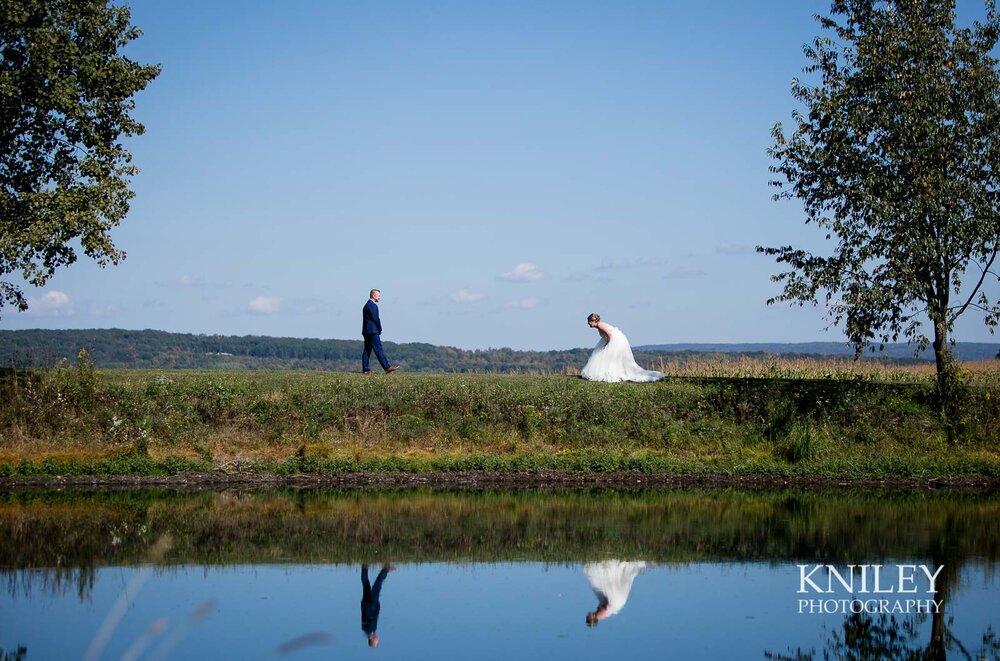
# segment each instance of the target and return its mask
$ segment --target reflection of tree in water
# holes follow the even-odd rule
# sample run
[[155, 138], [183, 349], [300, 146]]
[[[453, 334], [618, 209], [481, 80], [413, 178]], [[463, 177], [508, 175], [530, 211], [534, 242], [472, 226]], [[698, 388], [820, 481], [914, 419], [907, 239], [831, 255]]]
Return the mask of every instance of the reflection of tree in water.
[[[18, 572], [0, 570], [0, 576], [5, 578], [8, 593], [13, 597], [30, 595], [32, 587], [50, 595], [65, 596], [72, 588], [80, 601], [89, 600], [96, 582], [97, 568], [92, 566], [83, 567], [74, 567], [40, 568], [32, 571]], [[6, 661], [4, 656], [0, 656], [0, 661]]]
[[[841, 628], [833, 631], [824, 646], [822, 658], [828, 660], [864, 661], [869, 660], [934, 661], [947, 659], [949, 654], [959, 654], [958, 658], [973, 660], [988, 659], [1000, 659], [1000, 641], [991, 627], [983, 634], [980, 647], [973, 656], [965, 645], [951, 634], [952, 618], [948, 618], [946, 626], [935, 629], [932, 625], [932, 637], [925, 645], [920, 642], [920, 624], [926, 620], [926, 616], [916, 616], [900, 620], [893, 616], [880, 615], [876, 618], [866, 613], [851, 614], [846, 617]], [[765, 658], [777, 661], [813, 661], [816, 657], [815, 650], [805, 651], [798, 649], [787, 654], [765, 652]], [[944, 621], [944, 614], [936, 616]]]
[[[883, 614], [875, 617], [867, 613], [850, 614], [845, 619], [841, 628], [833, 631], [823, 647], [823, 659], [860, 661], [869, 660], [945, 661], [951, 652], [953, 658], [1000, 661], [1000, 641], [990, 625], [983, 635], [980, 646], [975, 655], [951, 633], [955, 617], [946, 615], [946, 606], [960, 586], [961, 569], [969, 558], [969, 548], [962, 548], [961, 544], [968, 543], [968, 535], [973, 529], [965, 528], [969, 521], [960, 512], [943, 512], [937, 521], [938, 533], [927, 546], [931, 566], [943, 568], [936, 582], [937, 592], [933, 596], [941, 605], [937, 612], [918, 614], [901, 619]], [[815, 650], [805, 651], [798, 649], [787, 655], [765, 651], [765, 657], [779, 661], [810, 661], [815, 658]], [[930, 636], [925, 645], [920, 643], [920, 626], [927, 622], [928, 614], [931, 618]]]
[[26, 658], [27, 650], [25, 647], [20, 646], [13, 652], [8, 652], [4, 650], [0, 650], [0, 661], [21, 661]]

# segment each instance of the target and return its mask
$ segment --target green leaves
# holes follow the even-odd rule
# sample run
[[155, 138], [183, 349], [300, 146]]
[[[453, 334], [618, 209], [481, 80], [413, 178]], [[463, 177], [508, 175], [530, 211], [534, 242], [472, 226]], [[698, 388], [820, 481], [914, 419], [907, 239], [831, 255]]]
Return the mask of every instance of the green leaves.
[[[120, 139], [141, 134], [144, 128], [129, 115], [135, 106], [132, 97], [158, 75], [160, 67], [137, 64], [117, 52], [141, 33], [131, 25], [128, 8], [111, 5], [105, 0], [0, 0], [0, 277], [16, 273], [34, 286], [42, 286], [56, 270], [77, 260], [73, 242], [78, 239], [85, 254], [103, 264], [120, 262], [126, 254], [115, 247], [109, 233], [127, 214], [132, 193], [127, 184], [137, 171]], [[28, 304], [19, 286], [0, 280], [0, 310], [7, 303], [26, 310]]]
[[935, 348], [946, 352], [947, 337], [957, 317], [971, 307], [982, 312], [987, 325], [995, 324], [1000, 307], [983, 286], [998, 276], [991, 269], [1000, 247], [1000, 113], [1000, 77], [997, 60], [990, 56], [1000, 37], [1000, 20], [991, 1], [987, 3], [988, 19], [969, 28], [958, 28], [953, 0], [835, 0], [831, 16], [818, 19], [830, 37], [819, 38], [804, 49], [809, 65], [804, 69], [813, 81], [792, 80], [792, 95], [803, 107], [793, 112], [794, 132], [786, 137], [779, 123], [772, 131], [776, 199], [797, 199], [802, 203], [807, 223], [815, 223], [833, 244], [827, 258], [791, 246], [757, 249], [792, 268], [774, 277], [785, 286], [770, 302], [827, 302], [827, 314], [836, 325], [843, 322], [849, 339], [861, 348], [872, 341], [923, 340], [922, 320], [932, 322]]

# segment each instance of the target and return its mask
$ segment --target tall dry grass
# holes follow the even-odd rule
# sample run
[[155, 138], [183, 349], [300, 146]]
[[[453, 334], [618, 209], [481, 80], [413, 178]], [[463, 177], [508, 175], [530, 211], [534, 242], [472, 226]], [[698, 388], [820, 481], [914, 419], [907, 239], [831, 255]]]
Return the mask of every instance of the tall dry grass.
[[[775, 356], [717, 355], [666, 359], [660, 358], [657, 369], [672, 377], [693, 378], [757, 378], [859, 380], [893, 383], [933, 384], [936, 371], [934, 363], [896, 364], [871, 359], [787, 357]], [[960, 363], [960, 373], [970, 386], [1000, 386], [1000, 360], [986, 361], [969, 361]]]

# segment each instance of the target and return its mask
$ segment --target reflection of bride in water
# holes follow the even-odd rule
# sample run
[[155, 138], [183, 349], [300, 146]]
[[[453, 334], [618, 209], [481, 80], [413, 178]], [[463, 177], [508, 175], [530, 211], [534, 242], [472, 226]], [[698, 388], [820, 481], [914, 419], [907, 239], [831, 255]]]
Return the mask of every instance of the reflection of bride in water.
[[628, 597], [635, 577], [648, 566], [645, 561], [631, 561], [607, 560], [596, 563], [588, 563], [583, 566], [583, 570], [598, 600], [598, 605], [597, 609], [587, 614], [586, 620], [588, 625], [595, 626], [600, 620], [618, 613], [624, 606]]

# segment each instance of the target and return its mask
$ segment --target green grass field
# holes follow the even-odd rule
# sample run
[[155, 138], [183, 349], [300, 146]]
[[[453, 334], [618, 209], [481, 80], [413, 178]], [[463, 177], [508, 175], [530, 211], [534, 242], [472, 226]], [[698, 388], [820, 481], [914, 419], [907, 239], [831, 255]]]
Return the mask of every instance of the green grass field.
[[83, 365], [0, 373], [0, 476], [178, 473], [196, 471], [251, 471], [283, 474], [305, 472], [491, 470], [640, 471], [649, 473], [812, 476], [832, 478], [931, 478], [954, 475], [1000, 477], [1000, 371], [993, 363], [962, 367], [963, 397], [958, 418], [949, 421], [952, 435], [933, 407], [933, 371], [878, 366], [861, 368], [841, 361], [741, 361], [667, 369], [668, 379], [654, 384], [600, 384], [568, 376], [425, 374], [362, 375], [345, 373], [130, 370], [95, 371], [84, 360]]

